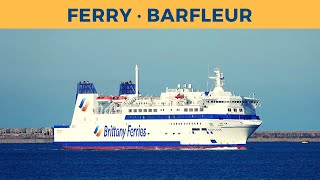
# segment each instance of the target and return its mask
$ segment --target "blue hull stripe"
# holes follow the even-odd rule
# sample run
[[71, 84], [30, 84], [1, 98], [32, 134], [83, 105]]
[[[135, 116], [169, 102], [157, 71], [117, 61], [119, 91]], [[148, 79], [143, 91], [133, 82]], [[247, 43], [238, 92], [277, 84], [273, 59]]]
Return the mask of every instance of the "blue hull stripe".
[[177, 114], [173, 115], [127, 115], [125, 116], [125, 120], [170, 120], [189, 119], [193, 119], [191, 120], [198, 119], [211, 119], [230, 120], [260, 120], [260, 117], [255, 115], [237, 115], [219, 114]]
[[71, 126], [67, 125], [54, 125], [54, 128], [69, 128]]
[[143, 142], [135, 141], [125, 141], [121, 142], [55, 142], [53, 143], [59, 146], [219, 146], [217, 147], [223, 146], [228, 147], [241, 146], [245, 146], [245, 144], [208, 144], [200, 145], [202, 144], [196, 145], [198, 144], [183, 145], [178, 141], [147, 141]]

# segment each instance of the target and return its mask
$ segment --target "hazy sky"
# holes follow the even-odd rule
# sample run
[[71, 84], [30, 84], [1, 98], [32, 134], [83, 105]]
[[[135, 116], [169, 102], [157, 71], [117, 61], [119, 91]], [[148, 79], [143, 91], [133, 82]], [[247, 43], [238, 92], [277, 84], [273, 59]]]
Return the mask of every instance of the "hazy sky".
[[[140, 73], [140, 94], [145, 95], [158, 95], [168, 87], [175, 87], [179, 83], [192, 83], [195, 88], [202, 90], [206, 90], [208, 63], [212, 66], [220, 66], [225, 75], [225, 90], [229, 90], [241, 95], [250, 95], [254, 92], [260, 100], [262, 105], [258, 110], [258, 114], [264, 122], [258, 130], [320, 130], [319, 112], [320, 90], [320, 30], [0, 30], [0, 96], [1, 100], [0, 117], [0, 127], [47, 127], [59, 124], [70, 124], [73, 112], [77, 82], [81, 80], [88, 80], [94, 82], [98, 92], [105, 94], [118, 94], [118, 85], [121, 81], [134, 80], [134, 65], [139, 63]], [[214, 82], [210, 82], [211, 89]]]

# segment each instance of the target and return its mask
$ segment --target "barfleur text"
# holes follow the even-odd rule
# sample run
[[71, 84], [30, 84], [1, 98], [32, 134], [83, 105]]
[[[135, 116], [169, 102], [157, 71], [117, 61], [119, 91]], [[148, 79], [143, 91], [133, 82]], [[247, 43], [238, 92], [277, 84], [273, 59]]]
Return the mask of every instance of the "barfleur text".
[[[252, 14], [251, 10], [246, 8], [239, 8], [231, 9], [227, 8], [225, 9], [221, 8], [207, 9], [201, 9], [197, 8], [185, 9], [181, 8], [173, 10], [174, 9], [168, 9], [160, 10], [153, 8], [149, 8], [147, 11], [147, 21], [151, 23], [160, 22], [193, 22], [197, 21], [204, 22], [252, 22], [251, 18]], [[143, 18], [140, 14], [136, 17], [129, 17], [133, 9], [117, 9], [111, 8], [105, 9], [93, 8], [95, 9], [83, 8], [69, 8], [68, 11], [68, 22], [129, 22], [130, 19], [135, 18]]]

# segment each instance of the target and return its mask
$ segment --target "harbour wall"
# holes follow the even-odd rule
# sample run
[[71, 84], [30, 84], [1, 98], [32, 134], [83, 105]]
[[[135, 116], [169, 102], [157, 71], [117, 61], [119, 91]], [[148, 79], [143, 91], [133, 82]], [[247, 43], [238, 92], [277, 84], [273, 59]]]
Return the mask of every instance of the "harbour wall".
[[300, 142], [304, 141], [313, 142], [320, 142], [320, 131], [262, 131], [258, 131], [254, 133], [253, 133], [249, 139], [248, 142]]
[[[0, 143], [53, 143], [53, 128], [47, 127], [45, 128], [0, 128]], [[249, 138], [248, 142], [300, 142], [304, 141], [313, 142], [320, 142], [320, 131], [257, 131]]]
[[52, 143], [53, 141], [53, 128], [47, 127], [45, 128], [0, 128], [0, 143]]

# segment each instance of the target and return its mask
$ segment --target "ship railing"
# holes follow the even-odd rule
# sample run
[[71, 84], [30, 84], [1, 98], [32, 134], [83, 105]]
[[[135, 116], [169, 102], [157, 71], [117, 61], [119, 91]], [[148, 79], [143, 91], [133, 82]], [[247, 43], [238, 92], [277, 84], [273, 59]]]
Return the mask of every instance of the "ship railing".
[[114, 110], [116, 109], [106, 109], [104, 113], [102, 114], [122, 114], [122, 110], [118, 109]]
[[128, 105], [134, 103], [132, 102], [136, 101], [137, 97], [134, 97], [126, 99], [126, 101], [125, 101], [120, 105], [123, 106]]
[[161, 98], [158, 96], [147, 96], [143, 97], [139, 97], [138, 100], [158, 100]]
[[[180, 102], [176, 103], [164, 102], [166, 103], [154, 103], [138, 104], [125, 104], [126, 107], [152, 107], [159, 106], [157, 107], [168, 106], [170, 107], [175, 106], [185, 106], [186, 104], [184, 102]], [[192, 105], [199, 106], [199, 104], [188, 104], [188, 105]]]

